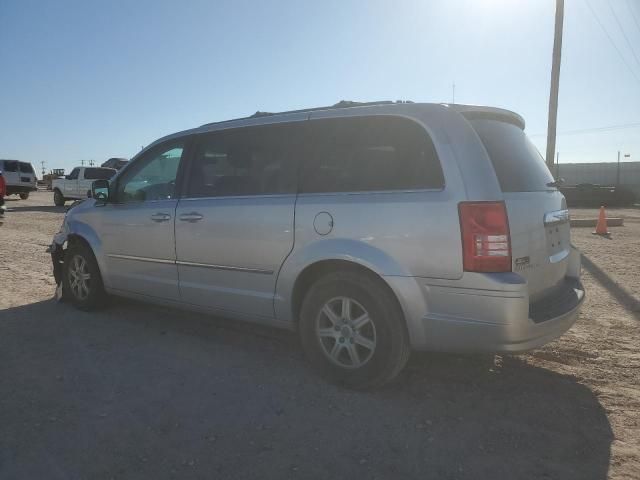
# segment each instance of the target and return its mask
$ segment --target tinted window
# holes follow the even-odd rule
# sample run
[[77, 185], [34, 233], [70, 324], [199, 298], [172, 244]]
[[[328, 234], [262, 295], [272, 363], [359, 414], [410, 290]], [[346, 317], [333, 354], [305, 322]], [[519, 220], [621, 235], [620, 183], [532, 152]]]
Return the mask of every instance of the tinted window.
[[19, 165], [20, 172], [25, 173], [29, 173], [33, 174], [34, 172], [32, 165], [30, 163], [20, 162]]
[[554, 180], [544, 160], [538, 151], [525, 134], [518, 126], [511, 124], [493, 120], [480, 119], [470, 121], [482, 141], [491, 160], [503, 192], [520, 192], [549, 190], [554, 188], [545, 185]]
[[7, 172], [18, 172], [19, 166], [17, 161], [13, 161], [5, 160], [4, 163], [4, 171]]
[[78, 178], [79, 174], [79, 168], [74, 168], [71, 172], [67, 177], [67, 179], [72, 180], [74, 180]]
[[176, 178], [183, 152], [183, 143], [174, 143], [153, 149], [140, 158], [125, 171], [118, 181], [117, 192], [117, 201], [122, 202], [149, 201], [170, 199], [175, 197]]
[[84, 174], [84, 178], [89, 180], [102, 179], [109, 179], [117, 172], [111, 169], [105, 168], [86, 168]]
[[296, 166], [294, 144], [298, 141], [302, 127], [298, 124], [281, 125], [254, 127], [217, 132], [201, 137], [190, 171], [187, 195], [193, 197], [238, 196], [294, 193], [296, 186]]
[[433, 145], [426, 131], [418, 124], [408, 119], [386, 116], [347, 118], [311, 121], [309, 150], [305, 155], [307, 160], [301, 175], [301, 191], [307, 193], [427, 189], [444, 187], [443, 173]]

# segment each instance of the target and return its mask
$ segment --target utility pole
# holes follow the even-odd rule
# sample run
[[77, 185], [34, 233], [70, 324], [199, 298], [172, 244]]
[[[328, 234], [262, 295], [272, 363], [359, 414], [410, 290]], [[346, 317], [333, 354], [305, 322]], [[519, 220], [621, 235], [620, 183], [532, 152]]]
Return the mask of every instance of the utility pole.
[[452, 85], [452, 104], [455, 104], [455, 82], [453, 82]]
[[549, 105], [547, 142], [546, 161], [548, 166], [552, 167], [556, 144], [556, 130], [558, 103], [559, 79], [560, 73], [563, 28], [564, 6], [564, 0], [556, 0], [555, 25], [552, 63]]
[[620, 182], [620, 151], [618, 151], [617, 154], [617, 161], [616, 180], [616, 186], [619, 186]]
[[45, 161], [43, 161], [45, 160], [41, 161], [42, 171], [42, 176], [44, 177], [45, 173], [46, 175], [45, 165]]
[[81, 160], [81, 166], [85, 166], [84, 165], [85, 160]]
[[559, 152], [557, 152], [556, 155], [556, 178], [558, 181], [560, 177], [559, 172]]

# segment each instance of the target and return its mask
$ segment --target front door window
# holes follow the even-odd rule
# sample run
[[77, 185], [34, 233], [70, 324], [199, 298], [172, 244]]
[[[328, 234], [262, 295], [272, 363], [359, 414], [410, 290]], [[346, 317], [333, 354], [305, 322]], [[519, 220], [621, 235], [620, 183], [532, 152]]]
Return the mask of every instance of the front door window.
[[117, 201], [123, 203], [164, 200], [176, 198], [176, 177], [184, 149], [182, 144], [165, 147], [149, 153], [148, 156], [137, 161], [126, 170], [118, 181], [117, 196]]

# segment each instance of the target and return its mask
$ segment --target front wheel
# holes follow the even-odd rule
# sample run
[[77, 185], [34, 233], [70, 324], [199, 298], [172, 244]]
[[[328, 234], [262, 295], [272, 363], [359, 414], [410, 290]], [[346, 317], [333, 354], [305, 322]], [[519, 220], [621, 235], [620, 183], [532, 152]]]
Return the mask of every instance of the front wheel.
[[21, 193], [19, 194], [19, 198], [23, 200], [27, 200], [29, 198], [29, 194], [28, 192], [26, 193]]
[[81, 310], [89, 311], [99, 308], [105, 304], [106, 296], [98, 265], [92, 251], [89, 247], [82, 243], [77, 242], [70, 245], [65, 252], [63, 271], [63, 294], [74, 306]]
[[402, 370], [409, 356], [410, 345], [402, 313], [391, 291], [379, 282], [367, 275], [347, 271], [333, 273], [323, 277], [310, 288], [302, 304], [299, 327], [303, 349], [312, 366], [324, 377], [335, 383], [352, 388], [368, 388], [380, 386], [390, 381]]
[[64, 206], [65, 202], [65, 198], [64, 197], [60, 191], [56, 189], [55, 191], [54, 189], [54, 204], [57, 206]]

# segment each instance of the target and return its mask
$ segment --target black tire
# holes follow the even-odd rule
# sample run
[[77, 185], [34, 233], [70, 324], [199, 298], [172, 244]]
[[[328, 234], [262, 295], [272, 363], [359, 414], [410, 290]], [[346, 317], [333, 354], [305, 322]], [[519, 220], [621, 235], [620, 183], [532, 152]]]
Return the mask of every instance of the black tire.
[[64, 206], [66, 200], [62, 194], [58, 189], [54, 189], [54, 198], [53, 198], [55, 206]]
[[[98, 309], [104, 306], [106, 302], [106, 296], [99, 268], [94, 255], [90, 248], [79, 240], [69, 245], [65, 253], [63, 269], [63, 290], [64, 298], [71, 303], [77, 308], [84, 311], [89, 311]], [[77, 284], [73, 284], [74, 277], [77, 278], [77, 267], [76, 260], [85, 266], [82, 270], [87, 273], [89, 277], [85, 284], [85, 288], [80, 288]]]
[[[302, 347], [311, 365], [325, 378], [334, 383], [351, 388], [360, 389], [379, 387], [395, 378], [409, 359], [410, 345], [403, 314], [393, 294], [381, 281], [369, 275], [348, 271], [340, 271], [323, 276], [311, 286], [302, 303], [299, 326]], [[336, 338], [328, 336], [321, 339], [317, 332], [317, 328], [321, 328], [326, 334], [333, 323], [323, 311], [324, 305], [330, 305], [331, 310], [335, 312], [331, 302], [344, 302], [339, 298], [350, 298], [352, 307], [362, 319], [364, 310], [373, 325], [364, 327], [369, 329], [368, 335], [350, 327], [335, 333]], [[359, 345], [360, 333], [373, 340], [375, 347], [370, 350]], [[344, 341], [339, 348], [338, 358], [331, 359], [329, 349], [334, 350], [339, 341]], [[354, 356], [363, 361], [361, 366], [355, 366]], [[360, 351], [352, 356], [351, 348]], [[345, 366], [338, 364], [351, 363]]]
[[29, 194], [28, 192], [26, 193], [21, 193], [19, 194], [19, 198], [23, 200], [27, 200], [29, 198]]

